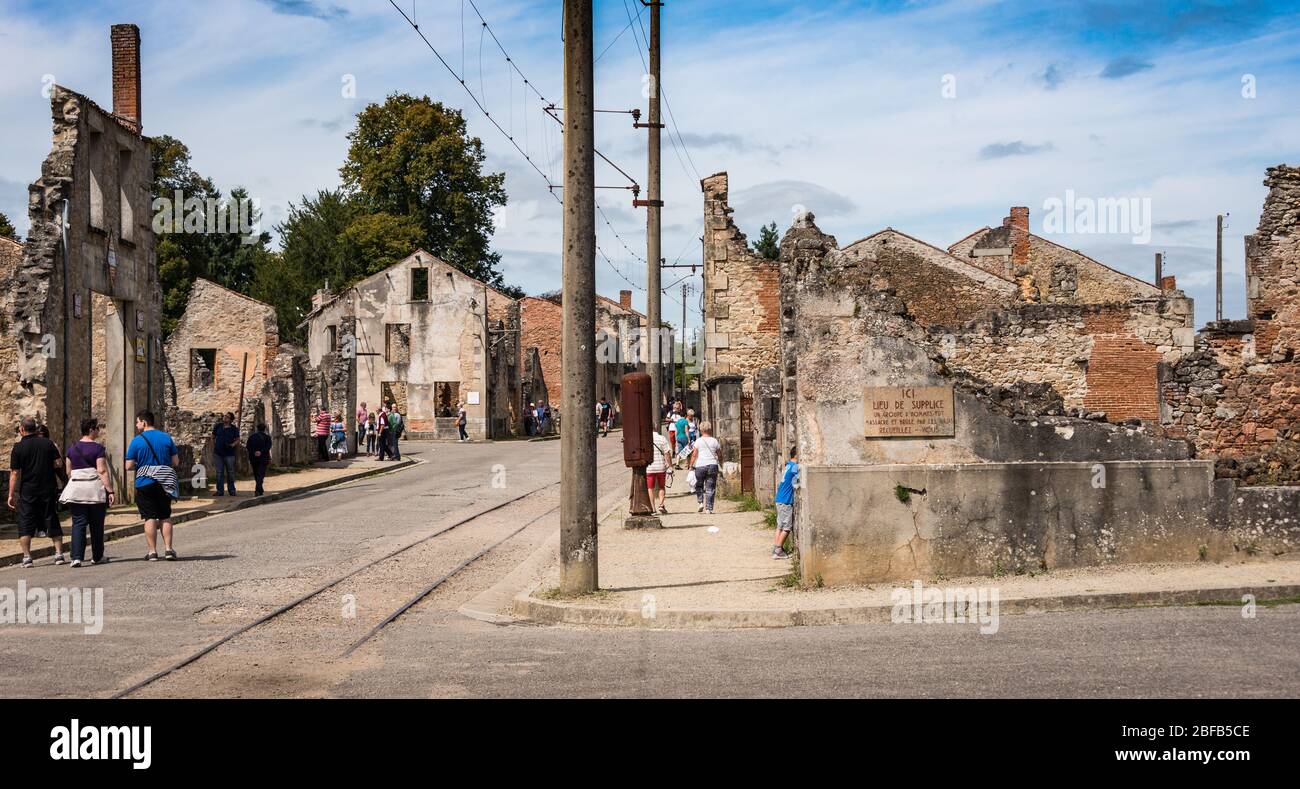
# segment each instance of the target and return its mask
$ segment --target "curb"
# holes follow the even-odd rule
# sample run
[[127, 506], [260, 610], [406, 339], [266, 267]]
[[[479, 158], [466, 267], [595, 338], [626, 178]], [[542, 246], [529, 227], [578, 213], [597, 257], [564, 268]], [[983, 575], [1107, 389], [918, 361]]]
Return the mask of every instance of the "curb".
[[[722, 629], [890, 623], [893, 605], [806, 609], [664, 610], [645, 616], [640, 609], [626, 609], [550, 602], [532, 597], [532, 588], [515, 596], [515, 611], [519, 616], [539, 623], [659, 629]], [[1036, 598], [1016, 598], [999, 601], [999, 614], [1020, 614], [1141, 607], [1177, 606], [1240, 600], [1244, 594], [1254, 594], [1258, 602], [1300, 596], [1300, 584], [1265, 587], [1234, 587], [1162, 591], [1072, 595]]]
[[[179, 514], [172, 518], [173, 526], [185, 523], [287, 499], [325, 488], [403, 469], [424, 461], [413, 459], [405, 459], [390, 466], [369, 469], [340, 477], [315, 483], [302, 487], [268, 493], [262, 496], [245, 499], [219, 510], [197, 510]], [[105, 530], [104, 543], [142, 534], [144, 530], [144, 520]], [[0, 556], [0, 568], [21, 564], [22, 554], [20, 552]], [[32, 550], [30, 555], [35, 559], [53, 556], [54, 552], [53, 546], [47, 545]]]
[[[529, 596], [540, 583], [536, 577], [552, 562], [557, 560], [559, 553], [560, 532], [557, 528], [554, 533], [543, 540], [531, 554], [499, 581], [458, 608], [458, 613], [470, 618], [494, 624], [507, 624], [530, 618], [518, 616], [517, 601], [520, 595]], [[598, 514], [597, 523], [601, 522], [624, 505], [627, 492], [616, 487], [601, 500], [615, 499], [614, 503]], [[502, 613], [508, 611], [514, 614]]]

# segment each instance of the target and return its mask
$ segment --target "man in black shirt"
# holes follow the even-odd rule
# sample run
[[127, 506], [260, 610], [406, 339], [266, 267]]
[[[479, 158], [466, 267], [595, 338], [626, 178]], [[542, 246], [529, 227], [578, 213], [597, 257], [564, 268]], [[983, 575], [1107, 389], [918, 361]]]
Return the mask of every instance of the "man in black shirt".
[[272, 440], [269, 435], [265, 424], [257, 424], [255, 432], [248, 438], [247, 449], [255, 480], [255, 496], [260, 496], [264, 494], [263, 484], [266, 471], [270, 461], [270, 453], [272, 446]]
[[37, 421], [30, 417], [22, 420], [20, 427], [21, 440], [11, 450], [8, 506], [17, 511], [18, 527], [24, 567], [29, 567], [33, 564], [30, 554], [31, 539], [39, 529], [47, 528], [55, 550], [55, 564], [62, 564], [64, 560], [62, 549], [62, 533], [56, 521], [51, 522], [49, 507], [56, 499], [57, 487], [56, 468], [60, 466], [59, 452], [53, 442], [38, 435]]

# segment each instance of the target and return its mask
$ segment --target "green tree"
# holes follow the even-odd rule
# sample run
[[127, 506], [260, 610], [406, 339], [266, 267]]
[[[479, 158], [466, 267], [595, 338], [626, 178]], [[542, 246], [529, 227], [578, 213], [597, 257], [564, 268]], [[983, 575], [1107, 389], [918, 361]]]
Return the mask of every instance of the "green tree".
[[777, 225], [774, 220], [768, 225], [761, 227], [758, 239], [751, 244], [752, 251], [768, 260], [778, 260], [780, 252], [780, 239], [777, 230]]
[[8, 238], [17, 241], [22, 241], [17, 233], [15, 228], [4, 213], [0, 211], [0, 237]]
[[394, 93], [381, 104], [371, 104], [358, 114], [355, 128], [348, 135], [350, 145], [346, 160], [340, 171], [345, 192], [358, 200], [367, 213], [385, 213], [410, 220], [421, 232], [420, 246], [477, 279], [494, 286], [502, 286], [498, 254], [489, 250], [493, 226], [492, 208], [505, 205], [504, 173], [483, 173], [484, 154], [481, 139], [468, 136], [464, 115], [428, 98]]
[[[253, 286], [259, 261], [269, 254], [270, 235], [264, 232], [256, 233], [249, 238], [243, 235], [233, 212], [236, 206], [249, 199], [248, 192], [239, 188], [233, 189], [228, 200], [222, 202], [222, 194], [211, 180], [192, 169], [189, 149], [179, 140], [166, 134], [151, 139], [151, 160], [154, 177], [154, 197], [163, 199], [169, 207], [180, 197], [183, 217], [198, 210], [201, 232], [186, 232], [185, 221], [177, 228], [169, 221], [161, 222], [162, 232], [157, 234], [155, 247], [163, 296], [163, 329], [166, 334], [174, 329], [185, 309], [194, 280], [201, 277], [241, 293], [249, 294]], [[215, 211], [211, 225], [225, 232], [206, 233], [210, 211]], [[202, 207], [185, 207], [185, 201], [197, 200]], [[254, 227], [260, 222], [260, 216], [250, 216]]]

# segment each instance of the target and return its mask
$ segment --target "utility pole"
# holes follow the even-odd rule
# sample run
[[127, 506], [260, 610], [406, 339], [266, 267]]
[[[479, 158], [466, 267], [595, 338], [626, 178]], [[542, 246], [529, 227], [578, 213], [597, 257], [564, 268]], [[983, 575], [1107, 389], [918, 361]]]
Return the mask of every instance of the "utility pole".
[[681, 287], [682, 293], [682, 317], [679, 340], [681, 361], [680, 388], [678, 388], [675, 382], [674, 389], [684, 395], [686, 388], [685, 347], [687, 312], [687, 297], [691, 290], [690, 283], [683, 283]]
[[564, 90], [565, 112], [563, 202], [563, 280], [562, 377], [563, 383], [561, 451], [561, 593], [568, 595], [586, 594], [598, 589], [597, 554], [596, 424], [594, 418], [595, 352], [595, 251], [593, 21], [592, 0], [567, 0], [564, 4]]
[[1218, 215], [1216, 225], [1216, 322], [1223, 320], [1222, 298], [1223, 288], [1223, 215]]
[[651, 394], [652, 411], [657, 431], [661, 410], [663, 376], [661, 329], [662, 322], [661, 297], [661, 210], [663, 203], [661, 196], [661, 163], [660, 66], [660, 0], [641, 0], [650, 10], [649, 59], [648, 164], [647, 193], [647, 320], [650, 329], [649, 370], [652, 379]]

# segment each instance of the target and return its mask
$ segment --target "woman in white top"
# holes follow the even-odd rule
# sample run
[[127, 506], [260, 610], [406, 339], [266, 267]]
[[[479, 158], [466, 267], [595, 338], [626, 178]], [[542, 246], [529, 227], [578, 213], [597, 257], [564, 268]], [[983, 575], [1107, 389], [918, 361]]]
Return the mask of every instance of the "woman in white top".
[[711, 422], [705, 421], [700, 424], [700, 438], [695, 441], [688, 466], [694, 469], [696, 478], [696, 494], [699, 505], [698, 512], [713, 513], [714, 504], [719, 467], [723, 454], [721, 443], [711, 435]]

